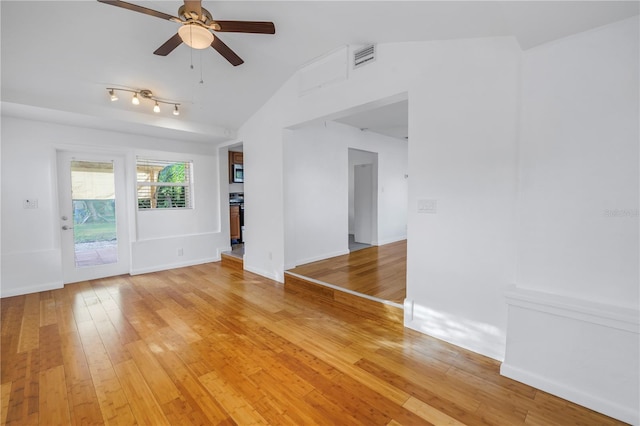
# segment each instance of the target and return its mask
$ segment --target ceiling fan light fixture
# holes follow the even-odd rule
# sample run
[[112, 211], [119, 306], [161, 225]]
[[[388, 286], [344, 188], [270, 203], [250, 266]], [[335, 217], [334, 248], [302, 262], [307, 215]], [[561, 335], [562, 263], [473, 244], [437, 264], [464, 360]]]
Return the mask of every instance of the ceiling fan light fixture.
[[133, 98], [132, 96], [132, 101], [131, 101], [133, 105], [139, 105], [140, 103], [140, 101], [138, 97], [138, 93], [134, 93]]
[[158, 103], [156, 100], [154, 107], [153, 106], [153, 110], [155, 113], [159, 113], [160, 112], [160, 108]]
[[214, 39], [213, 33], [207, 29], [196, 24], [187, 24], [182, 26], [178, 29], [178, 33], [183, 42], [193, 49], [205, 49], [211, 46]]
[[176, 103], [174, 106], [173, 115], [177, 115], [176, 116], [180, 115], [180, 110], [179, 112], [178, 106]]
[[118, 99], [117, 93], [116, 95], [114, 88], [109, 90], [110, 100], [113, 101], [117, 101]]

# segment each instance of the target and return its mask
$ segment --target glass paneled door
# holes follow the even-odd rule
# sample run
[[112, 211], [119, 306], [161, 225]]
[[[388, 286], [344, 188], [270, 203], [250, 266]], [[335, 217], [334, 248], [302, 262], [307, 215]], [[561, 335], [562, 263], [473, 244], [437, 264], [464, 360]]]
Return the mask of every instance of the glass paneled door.
[[58, 152], [58, 164], [61, 238], [64, 282], [68, 283], [121, 274], [129, 272], [129, 249], [125, 210], [123, 159], [108, 156], [92, 155], [68, 152]]

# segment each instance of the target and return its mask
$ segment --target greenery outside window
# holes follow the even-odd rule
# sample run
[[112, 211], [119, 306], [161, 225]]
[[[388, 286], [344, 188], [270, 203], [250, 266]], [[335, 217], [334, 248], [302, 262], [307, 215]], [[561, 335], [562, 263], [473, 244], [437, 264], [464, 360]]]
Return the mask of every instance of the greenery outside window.
[[191, 186], [192, 180], [192, 161], [173, 161], [142, 159], [137, 158], [137, 198], [139, 210], [154, 209], [177, 209], [192, 208], [192, 190]]

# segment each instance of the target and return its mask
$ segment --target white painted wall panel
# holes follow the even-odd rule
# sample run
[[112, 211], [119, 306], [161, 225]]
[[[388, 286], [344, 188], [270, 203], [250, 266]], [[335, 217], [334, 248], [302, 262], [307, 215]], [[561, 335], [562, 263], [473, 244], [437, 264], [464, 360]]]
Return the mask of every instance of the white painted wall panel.
[[[452, 43], [449, 49], [435, 51], [427, 70], [410, 92], [409, 127], [409, 186], [407, 299], [413, 310], [404, 314], [407, 326], [499, 360], [503, 359], [506, 336], [506, 308], [501, 295], [515, 277], [516, 126], [519, 71], [519, 49], [508, 40], [476, 46]], [[418, 205], [423, 200], [436, 201], [436, 212], [418, 213]]]
[[640, 179], [639, 173], [638, 20], [634, 18], [622, 23], [608, 26], [534, 49], [526, 53], [523, 68], [523, 105], [520, 156], [520, 221], [518, 259], [518, 286], [636, 308], [639, 302], [638, 238]]
[[638, 310], [535, 291], [512, 288], [507, 294], [509, 309], [508, 342], [506, 358], [501, 367], [501, 374], [632, 424], [638, 424], [638, 404], [640, 400], [640, 389], [638, 385], [638, 371], [640, 367], [639, 322]]
[[[639, 150], [639, 25], [636, 17], [538, 47], [525, 53], [523, 64], [521, 132], [519, 154], [520, 167], [517, 296], [532, 292], [539, 300], [534, 309], [510, 302], [506, 355], [503, 374], [630, 423], [640, 424], [639, 393], [640, 385], [638, 320], [639, 314]], [[587, 312], [581, 317], [568, 317], [548, 308], [549, 304], [565, 300], [570, 312]], [[601, 318], [626, 315], [631, 328], [615, 327]], [[604, 313], [592, 312], [592, 306], [601, 306]]]

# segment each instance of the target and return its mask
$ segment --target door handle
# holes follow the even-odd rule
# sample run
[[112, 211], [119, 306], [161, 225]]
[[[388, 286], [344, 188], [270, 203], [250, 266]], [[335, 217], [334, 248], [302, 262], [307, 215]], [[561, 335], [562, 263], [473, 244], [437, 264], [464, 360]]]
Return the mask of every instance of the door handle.
[[64, 230], [69, 230], [74, 228], [72, 227], [70, 227], [66, 225], [63, 225], [62, 228]]

